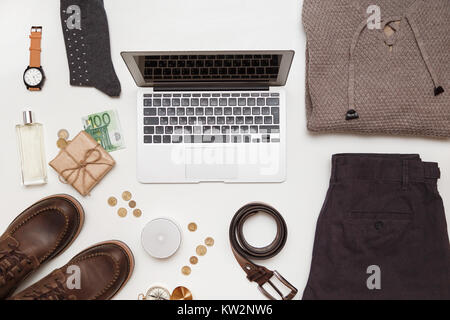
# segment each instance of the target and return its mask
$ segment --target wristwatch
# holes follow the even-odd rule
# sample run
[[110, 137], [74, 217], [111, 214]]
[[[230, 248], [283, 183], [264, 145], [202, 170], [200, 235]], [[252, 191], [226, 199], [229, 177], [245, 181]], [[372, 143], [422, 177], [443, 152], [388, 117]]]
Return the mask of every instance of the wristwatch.
[[42, 27], [40, 26], [33, 26], [31, 29], [30, 40], [31, 38], [30, 55], [30, 64], [26, 69], [24, 73], [23, 78], [25, 84], [28, 90], [33, 91], [40, 91], [44, 83], [45, 77], [41, 63], [41, 49]]

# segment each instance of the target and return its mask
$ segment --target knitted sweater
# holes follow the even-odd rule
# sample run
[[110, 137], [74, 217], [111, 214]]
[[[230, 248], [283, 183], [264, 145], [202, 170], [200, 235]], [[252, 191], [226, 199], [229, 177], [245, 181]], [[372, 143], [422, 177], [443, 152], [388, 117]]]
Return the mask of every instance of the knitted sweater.
[[[304, 0], [303, 13], [303, 22], [307, 37], [306, 68], [306, 102], [308, 129], [317, 132], [349, 132], [369, 134], [412, 135], [443, 137], [450, 137], [450, 0]], [[368, 8], [371, 4], [380, 7], [381, 19], [380, 29], [368, 28]]]

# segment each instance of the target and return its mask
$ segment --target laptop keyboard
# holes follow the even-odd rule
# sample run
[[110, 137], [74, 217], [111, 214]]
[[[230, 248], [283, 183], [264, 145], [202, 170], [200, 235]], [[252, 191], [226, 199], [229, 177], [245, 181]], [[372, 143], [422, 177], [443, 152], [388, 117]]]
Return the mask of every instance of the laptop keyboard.
[[168, 55], [164, 56], [152, 55], [141, 57], [145, 60], [140, 64], [143, 68], [143, 76], [146, 81], [190, 81], [247, 81], [251, 80], [262, 81], [276, 81], [280, 70], [282, 56], [274, 54], [266, 55], [257, 54], [251, 55], [229, 54], [231, 55]]
[[144, 144], [177, 144], [184, 143], [188, 144], [211, 143], [280, 143], [280, 97], [278, 92], [264, 92], [200, 93], [156, 93], [143, 95], [143, 122]]

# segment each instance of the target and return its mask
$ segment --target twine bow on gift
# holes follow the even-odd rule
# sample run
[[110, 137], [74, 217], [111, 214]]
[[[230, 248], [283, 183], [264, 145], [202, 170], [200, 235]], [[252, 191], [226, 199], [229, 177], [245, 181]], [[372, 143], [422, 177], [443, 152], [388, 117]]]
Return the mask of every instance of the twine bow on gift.
[[[82, 179], [81, 192], [83, 195], [85, 192], [85, 179], [87, 174], [95, 181], [97, 180], [92, 175], [87, 169], [87, 166], [92, 165], [106, 165], [112, 167], [113, 165], [109, 163], [102, 162], [98, 162], [102, 157], [101, 152], [95, 148], [87, 150], [85, 154], [83, 159], [78, 163], [77, 162], [77, 167], [72, 168], [68, 168], [61, 171], [59, 175], [59, 180], [63, 183], [68, 184], [70, 178], [73, 174], [77, 174], [76, 175], [72, 183], [72, 185], [79, 179], [81, 174]], [[92, 160], [88, 161], [89, 157], [95, 153], [96, 157]], [[65, 178], [63, 174], [70, 171], [70, 174]]]

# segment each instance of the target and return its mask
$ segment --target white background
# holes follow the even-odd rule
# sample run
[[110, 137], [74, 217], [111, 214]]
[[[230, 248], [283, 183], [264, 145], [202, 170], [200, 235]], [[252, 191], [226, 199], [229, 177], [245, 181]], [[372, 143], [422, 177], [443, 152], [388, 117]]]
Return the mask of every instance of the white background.
[[[367, 137], [351, 135], [313, 135], [307, 132], [304, 106], [305, 36], [301, 23], [301, 0], [149, 0], [105, 1], [111, 39], [112, 59], [122, 86], [122, 96], [118, 99], [111, 98], [93, 88], [71, 87], [60, 19], [60, 2], [56, 0], [0, 0], [1, 51], [0, 56], [0, 135], [2, 143], [0, 161], [1, 193], [0, 229], [6, 229], [11, 220], [29, 205], [47, 195], [66, 192], [80, 200], [86, 211], [86, 220], [82, 232], [69, 249], [35, 273], [24, 285], [31, 284], [67, 262], [71, 257], [92, 244], [109, 239], [124, 240], [134, 252], [136, 263], [134, 273], [128, 284], [115, 298], [133, 299], [156, 283], [162, 283], [170, 290], [181, 284], [191, 289], [196, 299], [263, 299], [254, 283], [249, 283], [232, 254], [228, 240], [228, 225], [235, 212], [246, 203], [259, 200], [273, 205], [284, 217], [290, 230], [287, 244], [279, 255], [262, 263], [269, 268], [274, 268], [299, 289], [300, 299], [308, 277], [316, 222], [328, 186], [331, 154], [346, 152], [389, 153], [420, 153], [424, 161], [438, 161], [443, 175], [439, 187], [446, 207], [450, 207], [450, 156], [448, 142], [444, 140], [392, 137]], [[288, 119], [287, 182], [280, 184], [257, 184], [141, 185], [136, 180], [136, 87], [120, 55], [121, 50], [217, 50], [268, 49], [294, 49], [296, 54], [286, 88], [288, 105]], [[28, 188], [21, 187], [15, 128], [21, 119], [21, 111], [28, 106], [36, 113], [37, 120], [44, 124], [47, 162], [57, 155], [57, 130], [67, 128], [72, 137], [82, 129], [81, 118], [86, 115], [110, 109], [118, 110], [127, 145], [126, 149], [112, 153], [118, 164], [93, 191], [90, 197], [83, 198], [69, 186], [60, 183], [55, 172], [48, 167], [49, 182], [44, 186]], [[173, 217], [183, 229], [183, 245], [175, 256], [165, 261], [154, 260], [145, 253], [140, 244], [140, 231], [150, 219], [162, 216]], [[32, 25], [43, 25], [42, 62], [47, 78], [43, 92], [27, 92], [21, 77], [29, 61], [30, 29]], [[119, 218], [115, 210], [107, 205], [107, 199], [111, 194], [119, 198], [123, 190], [130, 190], [144, 214], [138, 219], [129, 214], [125, 219]], [[261, 245], [268, 243], [276, 230], [270, 219], [255, 217], [245, 227], [250, 243]], [[195, 252], [195, 246], [211, 235], [217, 242], [199, 262], [189, 277], [183, 276], [179, 270]], [[196, 233], [187, 232], [187, 223], [195, 221], [199, 227]]]

